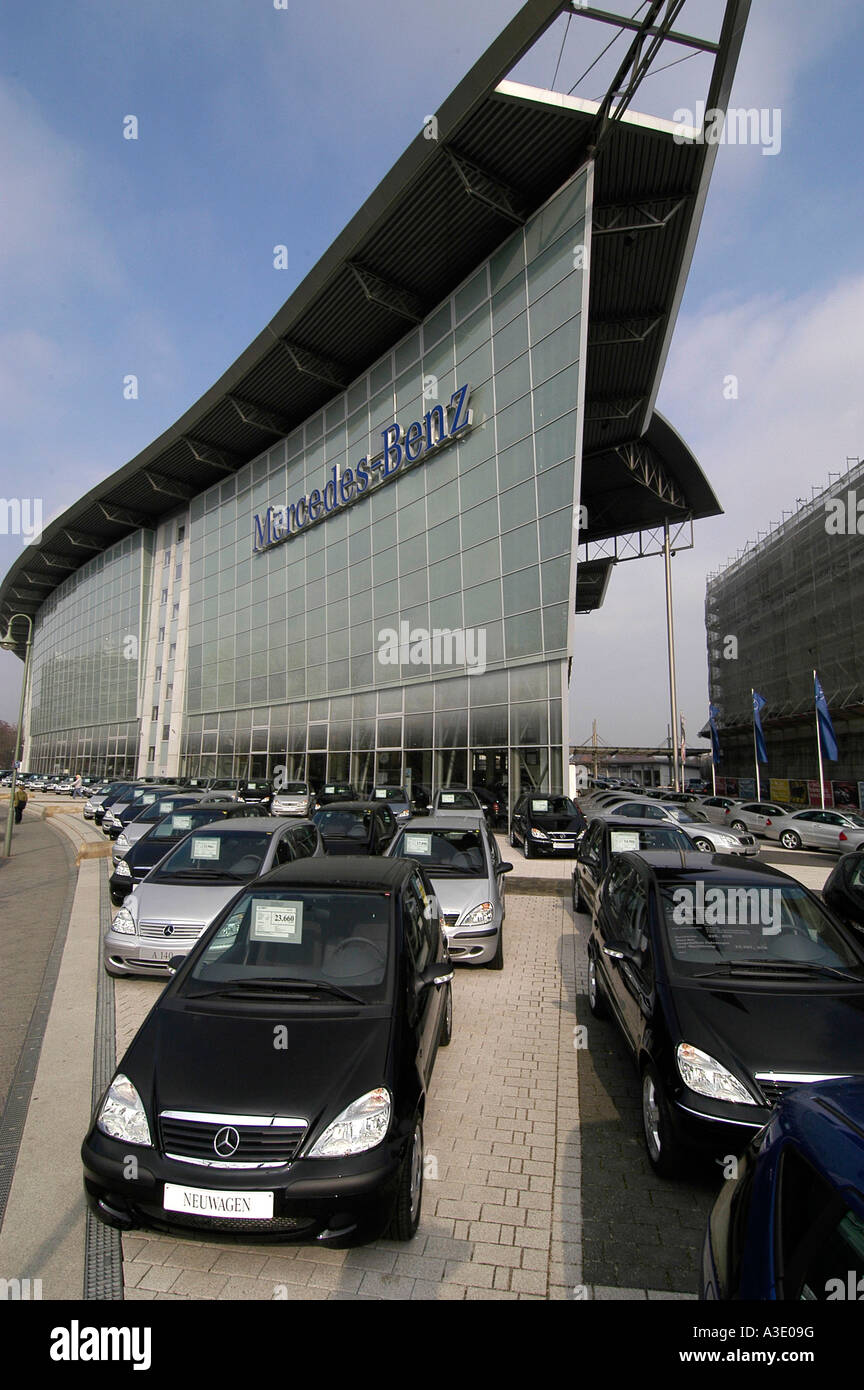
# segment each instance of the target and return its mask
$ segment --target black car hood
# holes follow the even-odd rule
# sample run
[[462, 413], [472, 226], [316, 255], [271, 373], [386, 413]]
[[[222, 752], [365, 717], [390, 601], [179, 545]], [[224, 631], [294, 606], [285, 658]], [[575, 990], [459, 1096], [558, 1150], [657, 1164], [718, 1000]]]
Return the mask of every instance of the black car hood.
[[564, 814], [558, 815], [551, 813], [541, 813], [531, 812], [528, 818], [528, 822], [544, 830], [579, 832], [585, 824], [584, 818]]
[[746, 1072], [825, 1073], [841, 1075], [864, 1072], [864, 990], [823, 988], [783, 989], [779, 986], [762, 990], [746, 986], [740, 990], [721, 981], [709, 987], [675, 987], [674, 999], [680, 1027], [680, 1039], [702, 1049], [725, 1065], [730, 1057]]
[[[208, 1002], [174, 998], [161, 1002], [151, 1013], [119, 1068], [127, 1067], [154, 1119], [162, 1110], [177, 1109], [236, 1115], [279, 1115], [305, 1118], [313, 1130], [321, 1119], [328, 1121], [360, 1096], [385, 1083], [392, 1022], [389, 1010], [366, 1005], [350, 1016], [337, 1016], [325, 1006], [308, 1004], [308, 1015], [264, 1007], [247, 1014], [210, 1007]], [[274, 1029], [285, 1025], [286, 1047], [274, 1047]]]

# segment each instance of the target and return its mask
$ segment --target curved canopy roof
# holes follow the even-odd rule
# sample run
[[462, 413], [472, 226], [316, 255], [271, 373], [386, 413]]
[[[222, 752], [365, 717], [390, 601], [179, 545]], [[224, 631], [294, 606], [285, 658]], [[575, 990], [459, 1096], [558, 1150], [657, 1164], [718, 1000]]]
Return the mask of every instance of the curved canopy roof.
[[[35, 613], [48, 594], [90, 557], [139, 527], [154, 527], [163, 515], [233, 472], [297, 426], [343, 389], [438, 304], [591, 157], [595, 162], [582, 499], [588, 510], [588, 540], [633, 530], [660, 519], [715, 515], [721, 510], [695, 458], [653, 408], [700, 221], [717, 145], [675, 142], [671, 123], [626, 112], [611, 119], [603, 105], [508, 81], [505, 76], [560, 13], [571, 10], [562, 0], [530, 0], [438, 110], [438, 140], [417, 137], [268, 325], [199, 401], [148, 447], [53, 520], [12, 566], [0, 587], [0, 623], [16, 612]], [[720, 40], [707, 46], [716, 56], [707, 107], [725, 105], [750, 0], [728, 0]], [[660, 0], [653, 0], [644, 21], [659, 24]], [[574, 16], [601, 14], [573, 6]]]

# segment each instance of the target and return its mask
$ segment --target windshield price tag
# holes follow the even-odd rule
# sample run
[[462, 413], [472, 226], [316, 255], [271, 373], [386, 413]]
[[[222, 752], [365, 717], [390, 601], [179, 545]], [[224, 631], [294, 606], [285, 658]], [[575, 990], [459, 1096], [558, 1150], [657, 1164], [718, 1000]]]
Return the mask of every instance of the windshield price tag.
[[375, 794], [376, 799], [386, 799], [387, 795], [386, 789], [376, 789]]
[[218, 860], [220, 856], [220, 839], [211, 837], [206, 838], [200, 837], [194, 837], [191, 843], [191, 859]]
[[149, 805], [154, 803], [157, 799], [155, 794], [145, 794], [141, 799], [142, 805]]
[[192, 828], [192, 819], [191, 815], [177, 814], [172, 816], [172, 828], [178, 830], [188, 830]]
[[300, 944], [302, 940], [302, 922], [303, 906], [302, 902], [281, 903], [265, 903], [255, 902], [250, 937], [254, 941], [281, 942]]
[[548, 799], [532, 799], [531, 805], [534, 812], [540, 812], [538, 813], [548, 812], [549, 808], [549, 804]]
[[440, 798], [442, 804], [453, 804], [455, 801], [455, 795], [452, 793], [442, 793]]
[[640, 850], [640, 837], [638, 832], [613, 830], [610, 833], [610, 848], [613, 853], [636, 851]]
[[170, 801], [164, 801], [159, 804], [158, 810], [163, 814], [166, 814], [170, 812], [174, 803]]
[[406, 856], [419, 855], [423, 855], [427, 856], [431, 854], [431, 846], [432, 838], [431, 834], [406, 833], [404, 839], [404, 852]]

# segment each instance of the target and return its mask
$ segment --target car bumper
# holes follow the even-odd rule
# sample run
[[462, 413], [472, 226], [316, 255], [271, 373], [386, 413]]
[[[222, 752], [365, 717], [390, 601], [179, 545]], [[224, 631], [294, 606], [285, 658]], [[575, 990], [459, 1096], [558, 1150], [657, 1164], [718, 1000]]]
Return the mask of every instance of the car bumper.
[[564, 841], [539, 841], [533, 838], [528, 839], [536, 853], [545, 854], [554, 857], [562, 855], [574, 856], [576, 852], [576, 836], [570, 840]]
[[[184, 1232], [198, 1241], [209, 1233], [223, 1240], [231, 1234], [247, 1242], [250, 1237], [265, 1241], [313, 1241], [326, 1244], [357, 1243], [381, 1237], [392, 1216], [408, 1139], [397, 1137], [364, 1154], [342, 1159], [299, 1159], [281, 1168], [262, 1170], [215, 1169], [167, 1158], [152, 1148], [140, 1148], [108, 1138], [93, 1127], [81, 1149], [85, 1192], [90, 1209], [101, 1222], [119, 1229], [147, 1228], [178, 1234]], [[164, 1209], [165, 1183], [212, 1192], [273, 1193], [273, 1217], [268, 1219], [221, 1218]], [[130, 1148], [138, 1159], [136, 1179], [126, 1178]]]
[[[144, 975], [154, 978], [170, 978], [169, 963], [174, 956], [186, 956], [196, 944], [197, 940], [174, 941], [170, 938], [143, 938], [139, 935], [123, 934], [109, 930], [103, 940], [103, 965], [113, 973], [128, 975]], [[199, 937], [207, 929], [205, 924], [200, 928]], [[130, 880], [119, 880], [128, 884]]]
[[770, 1119], [771, 1107], [743, 1105], [713, 1100], [685, 1090], [682, 1095], [671, 1100], [669, 1107], [674, 1131], [679, 1142], [704, 1154], [712, 1154], [721, 1158], [728, 1154], [741, 1152]]
[[449, 956], [453, 962], [480, 966], [488, 964], [496, 954], [503, 917], [499, 917], [497, 921], [487, 927], [475, 928], [443, 926]]

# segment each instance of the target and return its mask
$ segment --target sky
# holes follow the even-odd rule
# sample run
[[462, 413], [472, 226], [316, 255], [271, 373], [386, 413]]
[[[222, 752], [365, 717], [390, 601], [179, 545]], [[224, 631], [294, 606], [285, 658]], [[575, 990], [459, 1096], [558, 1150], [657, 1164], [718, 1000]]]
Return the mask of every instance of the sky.
[[[118, 6], [114, 0], [7, 0], [0, 23], [0, 493], [41, 498], [45, 522], [132, 458], [189, 408], [262, 330], [447, 95], [519, 8], [517, 0], [436, 0], [435, 5], [378, 0], [359, 6], [338, 0], [149, 0], [145, 6]], [[675, 554], [673, 571], [679, 702], [691, 741], [705, 722], [708, 704], [704, 579], [863, 448], [864, 180], [859, 142], [860, 66], [864, 9], [853, 0], [754, 0], [730, 105], [766, 109], [773, 154], [756, 145], [720, 145], [701, 230], [657, 405], [694, 450], [725, 512], [695, 525], [695, 549]], [[662, 559], [652, 558], [617, 566], [601, 611], [579, 620], [571, 700], [571, 737], [588, 738], [594, 718], [605, 743], [659, 744], [669, 720]], [[511, 76], [568, 90], [616, 31], [575, 16], [560, 20]], [[636, 98], [634, 108], [672, 119], [706, 93], [707, 59], [667, 46]], [[723, 7], [718, 0], [688, 0], [676, 27], [713, 36]], [[22, 663], [0, 651], [0, 719], [16, 719]], [[598, 98], [624, 52], [620, 39], [576, 88], [576, 95]], [[0, 575], [20, 554], [21, 538], [0, 533]], [[273, 247], [288, 246], [288, 269], [274, 269]], [[124, 399], [123, 378], [138, 376], [138, 399]], [[124, 120], [137, 117], [138, 139], [123, 139]], [[638, 1], [611, 0], [608, 8], [632, 14]]]

